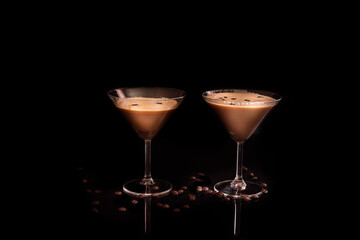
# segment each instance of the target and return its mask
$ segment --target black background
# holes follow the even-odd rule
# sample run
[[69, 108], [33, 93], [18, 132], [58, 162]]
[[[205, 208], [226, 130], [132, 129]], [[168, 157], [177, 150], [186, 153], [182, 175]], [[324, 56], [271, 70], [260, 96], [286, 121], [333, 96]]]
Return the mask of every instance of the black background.
[[[259, 89], [279, 93], [283, 98], [245, 145], [245, 155], [244, 164], [269, 186], [269, 193], [258, 201], [243, 204], [241, 214], [241, 239], [260, 239], [267, 237], [290, 239], [296, 236], [307, 236], [314, 230], [320, 230], [316, 224], [323, 213], [306, 176], [316, 175], [315, 165], [319, 165], [316, 153], [311, 154], [309, 136], [313, 136], [319, 120], [311, 114], [314, 110], [309, 103], [321, 83], [317, 82], [324, 67], [317, 61], [323, 52], [317, 24], [310, 24], [289, 14], [260, 20], [253, 17], [240, 27], [234, 29], [230, 19], [220, 24], [210, 20], [197, 19], [196, 23], [176, 21], [169, 23], [164, 18], [149, 22], [133, 18], [129, 20], [122, 18], [114, 24], [114, 15], [79, 19], [64, 25], [61, 21], [54, 24], [59, 32], [54, 31], [48, 36], [51, 41], [48, 55], [54, 55], [56, 60], [50, 63], [44, 77], [52, 77], [51, 85], [54, 92], [46, 91], [58, 104], [56, 108], [51, 104], [45, 108], [55, 110], [50, 120], [54, 120], [48, 134], [57, 136], [53, 142], [47, 144], [52, 162], [44, 167], [50, 176], [45, 192], [55, 192], [50, 201], [44, 201], [46, 216], [46, 228], [59, 235], [71, 235], [83, 239], [99, 237], [106, 239], [110, 237], [143, 239], [143, 200], [133, 207], [125, 197], [128, 210], [125, 214], [115, 211], [123, 203], [112, 194], [127, 180], [141, 177], [144, 169], [143, 163], [144, 145], [106, 95], [107, 91], [120, 87], [153, 86], [179, 88], [187, 92], [186, 98], [154, 139], [152, 146], [152, 176], [169, 180], [175, 189], [190, 184], [189, 177], [201, 172], [207, 174], [210, 180], [207, 184], [211, 189], [217, 181], [233, 178], [235, 173], [236, 144], [229, 136], [216, 116], [201, 97], [203, 91], [224, 88]], [[202, 196], [189, 209], [176, 213], [157, 208], [154, 199], [152, 209], [152, 230], [155, 239], [198, 239], [212, 237], [223, 239], [232, 239], [233, 205], [215, 198]], [[99, 213], [93, 212], [92, 200], [100, 200]], [[94, 194], [94, 189], [100, 189], [102, 193]], [[318, 209], [309, 213], [309, 206]], [[85, 178], [89, 181], [85, 184], [80, 181]], [[92, 189], [92, 194], [87, 193], [85, 189]]]

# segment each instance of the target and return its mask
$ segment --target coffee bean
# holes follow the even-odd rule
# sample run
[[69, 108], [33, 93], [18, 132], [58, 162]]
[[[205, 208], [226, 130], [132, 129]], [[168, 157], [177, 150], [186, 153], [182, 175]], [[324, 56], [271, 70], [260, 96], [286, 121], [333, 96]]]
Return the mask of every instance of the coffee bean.
[[252, 198], [255, 199], [259, 199], [259, 196], [257, 195], [252, 195]]
[[94, 213], [98, 213], [100, 211], [98, 209], [94, 207], [93, 209], [92, 207], [92, 210]]
[[178, 196], [179, 194], [176, 190], [172, 190], [171, 193], [172, 194], [175, 196]]
[[100, 194], [102, 191], [98, 189], [97, 189], [93, 191], [97, 194]]
[[257, 180], [259, 178], [257, 176], [253, 176], [252, 179], [253, 180]]
[[182, 190], [186, 190], [188, 188], [186, 186], [182, 186], [181, 188]]
[[138, 201], [134, 199], [130, 201], [132, 202], [131, 203], [134, 205], [138, 204]]
[[128, 210], [124, 207], [120, 207], [119, 209], [118, 207], [118, 211], [123, 212], [127, 211]]
[[179, 208], [175, 208], [174, 207], [173, 212], [180, 212], [180, 209]]
[[205, 186], [204, 188], [203, 186], [203, 191], [208, 191], [209, 189], [209, 188]]
[[267, 187], [267, 184], [265, 183], [261, 183], [262, 188], [263, 187]]
[[223, 197], [225, 195], [221, 192], [217, 192], [216, 195], [218, 197]]
[[92, 190], [88, 188], [89, 189], [86, 189], [87, 194], [88, 193], [91, 193]]
[[251, 199], [251, 198], [245, 195], [242, 195], [241, 198], [242, 199], [245, 201], [250, 201]]
[[118, 196], [122, 195], [122, 192], [120, 191], [115, 191], [114, 194]]
[[208, 194], [212, 194], [213, 192], [213, 190], [209, 189], [206, 191]]
[[189, 177], [190, 180], [196, 180], [196, 177], [194, 176]]
[[163, 203], [159, 202], [155, 204], [157, 205], [155, 206], [162, 207], [163, 207]]
[[188, 194], [188, 197], [190, 201], [195, 201], [196, 197], [196, 195], [194, 194]]
[[187, 204], [184, 204], [182, 207], [185, 209], [189, 209], [191, 207]]
[[93, 200], [95, 201], [92, 201], [92, 205], [99, 205], [101, 203], [97, 200]]
[[177, 191], [180, 195], [181, 194], [185, 191], [181, 189]]
[[146, 197], [145, 196], [144, 194], [143, 194], [139, 194], [137, 197], [141, 199]]
[[202, 177], [206, 175], [205, 174], [201, 172], [198, 172], [197, 175]]
[[254, 175], [255, 174], [251, 172], [250, 174], [249, 172], [249, 176], [253, 177]]
[[160, 188], [156, 185], [155, 185], [153, 186], [152, 187], [153, 190], [158, 190]]
[[268, 190], [264, 189], [261, 191], [265, 194], [269, 193], [268, 192]]
[[86, 179], [82, 179], [81, 183], [82, 182], [83, 183], [87, 183], [89, 181]]
[[170, 207], [169, 204], [163, 204], [163, 208], [168, 209]]
[[227, 202], [231, 200], [230, 199], [229, 197], [225, 197], [224, 200], [225, 201]]
[[199, 192], [203, 191], [203, 188], [201, 186], [197, 186], [197, 187], [196, 191]]

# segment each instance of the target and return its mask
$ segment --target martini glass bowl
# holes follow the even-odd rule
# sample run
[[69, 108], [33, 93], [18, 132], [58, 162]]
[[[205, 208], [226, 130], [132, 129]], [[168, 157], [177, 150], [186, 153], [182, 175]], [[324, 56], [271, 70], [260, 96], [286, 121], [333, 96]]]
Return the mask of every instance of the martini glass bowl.
[[174, 112], [181, 103], [186, 95], [184, 91], [172, 88], [152, 87], [142, 87], [140, 88], [121, 88], [110, 90], [107, 94], [114, 104], [120, 111], [130, 124], [139, 137], [145, 141], [145, 171], [143, 179], [136, 179], [125, 182], [123, 186], [124, 193], [137, 197], [144, 196], [142, 197], [161, 196], [170, 192], [172, 188], [172, 184], [165, 180], [151, 178], [151, 141], [157, 134], [168, 119], [170, 115]]

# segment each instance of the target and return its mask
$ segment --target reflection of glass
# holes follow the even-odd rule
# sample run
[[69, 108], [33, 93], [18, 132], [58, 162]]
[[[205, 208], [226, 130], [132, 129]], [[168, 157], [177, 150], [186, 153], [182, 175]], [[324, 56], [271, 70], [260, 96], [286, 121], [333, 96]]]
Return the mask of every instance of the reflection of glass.
[[144, 229], [145, 235], [150, 237], [151, 235], [151, 197], [148, 197], [144, 199]]
[[223, 181], [215, 184], [214, 189], [219, 192], [222, 192], [226, 196], [237, 198], [244, 196], [251, 197], [255, 195], [260, 196], [262, 193], [262, 188], [258, 183], [244, 180], [242, 174], [243, 152], [243, 147], [244, 143], [253, 133], [272, 108], [276, 106], [281, 99], [280, 95], [265, 91], [232, 89], [224, 89], [220, 90], [205, 91], [202, 95], [204, 99], [214, 110], [222, 121], [231, 137], [237, 142], [237, 163], [235, 179]]
[[240, 236], [240, 229], [241, 211], [241, 200], [236, 198], [234, 198], [234, 231], [233, 233], [236, 238], [239, 238]]
[[108, 92], [108, 95], [115, 105], [129, 122], [139, 137], [145, 140], [145, 173], [143, 178], [126, 182], [123, 186], [124, 192], [137, 197], [141, 195], [146, 197], [151, 196], [158, 196], [166, 194], [172, 189], [172, 185], [168, 181], [157, 179], [153, 179], [151, 175], [151, 141], [156, 134], [158, 133], [169, 117], [181, 103], [185, 96], [185, 91], [169, 88], [150, 87], [152, 88], [121, 88], [112, 90]]

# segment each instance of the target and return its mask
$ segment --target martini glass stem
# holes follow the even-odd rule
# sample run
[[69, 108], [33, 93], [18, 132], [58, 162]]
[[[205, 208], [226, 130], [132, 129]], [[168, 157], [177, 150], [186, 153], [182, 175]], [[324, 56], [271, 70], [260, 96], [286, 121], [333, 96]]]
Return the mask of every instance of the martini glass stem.
[[151, 176], [151, 139], [146, 139], [145, 142], [145, 171], [143, 179], [141, 180], [141, 184], [146, 185], [153, 185], [154, 183], [154, 181]]
[[235, 178], [231, 183], [231, 187], [241, 191], [246, 189], [246, 184], [244, 180], [243, 179], [242, 173], [243, 157], [243, 149], [244, 141], [237, 141], [237, 150], [236, 169], [236, 174]]

